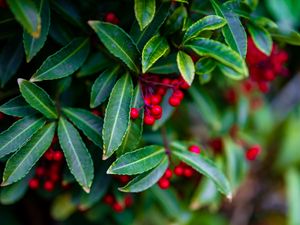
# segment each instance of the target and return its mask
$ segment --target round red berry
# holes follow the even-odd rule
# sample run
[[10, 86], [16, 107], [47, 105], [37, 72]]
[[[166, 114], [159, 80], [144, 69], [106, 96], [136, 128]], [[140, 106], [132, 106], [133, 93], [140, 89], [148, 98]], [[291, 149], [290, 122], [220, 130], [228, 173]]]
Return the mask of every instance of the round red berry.
[[119, 213], [123, 211], [124, 209], [124, 208], [120, 203], [116, 202], [115, 202], [112, 207], [115, 212]]
[[200, 147], [196, 145], [193, 145], [188, 148], [190, 152], [197, 153], [195, 154], [200, 154], [201, 150]]
[[158, 183], [159, 187], [162, 189], [168, 189], [170, 186], [170, 181], [169, 180], [165, 178], [161, 178]]
[[175, 175], [180, 176], [182, 176], [184, 171], [184, 168], [181, 166], [179, 165], [175, 167], [174, 170]]
[[137, 119], [139, 116], [139, 110], [135, 108], [131, 108], [130, 114], [130, 118], [133, 119]]
[[53, 191], [54, 187], [54, 183], [52, 181], [48, 180], [46, 182], [45, 180], [44, 186], [43, 186], [45, 190], [49, 192]]
[[144, 124], [152, 126], [150, 125], [153, 125], [155, 122], [155, 118], [153, 116], [149, 115], [145, 115], [144, 120]]
[[39, 187], [39, 180], [35, 178], [31, 178], [33, 179], [30, 179], [29, 184], [29, 188], [35, 190]]
[[125, 207], [129, 207], [132, 206], [133, 202], [133, 197], [130, 195], [126, 195], [124, 199], [124, 201]]
[[151, 109], [151, 111], [152, 115], [153, 115], [157, 116], [162, 114], [162, 107], [158, 105], [154, 105]]
[[157, 91], [157, 95], [163, 96], [163, 94], [164, 96], [166, 92], [166, 88], [164, 87], [159, 87]]
[[180, 90], [175, 90], [172, 95], [173, 96], [178, 98], [182, 100], [184, 97], [184, 93]]
[[183, 173], [185, 177], [189, 177], [193, 176], [194, 172], [195, 171], [191, 168], [189, 167], [188, 167], [184, 168], [184, 169]]
[[261, 149], [259, 145], [255, 145], [251, 147], [246, 151], [246, 156], [247, 160], [251, 161], [255, 160], [261, 151]]
[[56, 161], [61, 161], [63, 158], [63, 153], [60, 151], [55, 151], [53, 154], [53, 159]]
[[182, 89], [186, 90], [190, 88], [190, 85], [185, 81], [183, 81], [180, 86]]
[[112, 205], [113, 204], [115, 200], [113, 196], [109, 194], [106, 194], [103, 199], [104, 203], [109, 204], [107, 205]]
[[151, 96], [151, 102], [153, 105], [157, 105], [160, 104], [160, 103], [162, 99], [163, 98], [159, 95], [155, 95]]
[[151, 99], [150, 97], [145, 97], [144, 100], [145, 105], [151, 105], [152, 104]]
[[164, 178], [169, 179], [172, 177], [172, 172], [170, 168], [168, 168], [165, 172], [164, 174]]
[[38, 167], [37, 168], [35, 172], [38, 177], [43, 176], [45, 173], [45, 168], [40, 166]]
[[181, 99], [175, 96], [171, 96], [169, 99], [169, 101], [168, 101], [171, 106], [176, 107], [180, 105], [181, 101]]

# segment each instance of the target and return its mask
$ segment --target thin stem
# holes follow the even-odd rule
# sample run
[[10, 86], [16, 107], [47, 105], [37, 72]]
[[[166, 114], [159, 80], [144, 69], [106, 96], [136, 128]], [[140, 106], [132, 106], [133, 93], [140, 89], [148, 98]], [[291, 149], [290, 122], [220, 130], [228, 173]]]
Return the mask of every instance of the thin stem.
[[165, 149], [166, 154], [170, 157], [171, 151], [169, 145], [169, 143], [167, 135], [166, 128], [164, 125], [161, 129], [161, 131], [163, 142]]

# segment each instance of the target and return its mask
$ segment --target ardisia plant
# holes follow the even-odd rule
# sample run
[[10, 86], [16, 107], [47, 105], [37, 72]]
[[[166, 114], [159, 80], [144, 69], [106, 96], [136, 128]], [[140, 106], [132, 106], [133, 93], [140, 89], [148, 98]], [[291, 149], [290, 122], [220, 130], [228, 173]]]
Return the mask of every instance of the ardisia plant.
[[[176, 0], [125, 0], [103, 1], [0, 0], [0, 75], [1, 91], [0, 122], [1, 126], [0, 143], [1, 168], [3, 175], [1, 186], [1, 202], [5, 204], [14, 203], [25, 195], [27, 187], [45, 197], [54, 198], [52, 214], [56, 219], [64, 219], [76, 211], [84, 212], [96, 210], [109, 206], [102, 214], [107, 215], [108, 209], [121, 213], [154, 201], [147, 199], [157, 197], [166, 210], [178, 210], [178, 206], [168, 209], [170, 194], [185, 199], [183, 205], [184, 210], [172, 218], [183, 223], [183, 211], [190, 220], [192, 214], [186, 210], [188, 205], [194, 211], [205, 205], [216, 209], [224, 203], [229, 204], [245, 177], [250, 163], [266, 151], [259, 141], [244, 132], [251, 125], [250, 118], [263, 107], [264, 99], [262, 92], [268, 92], [274, 79], [280, 74], [286, 80], [288, 76], [288, 53], [284, 48], [285, 44], [300, 45], [300, 35], [294, 30], [283, 30], [271, 20], [259, 14], [258, 1]], [[115, 224], [131, 224], [131, 219], [127, 218], [125, 223], [114, 217]], [[143, 192], [138, 195], [126, 193]]]

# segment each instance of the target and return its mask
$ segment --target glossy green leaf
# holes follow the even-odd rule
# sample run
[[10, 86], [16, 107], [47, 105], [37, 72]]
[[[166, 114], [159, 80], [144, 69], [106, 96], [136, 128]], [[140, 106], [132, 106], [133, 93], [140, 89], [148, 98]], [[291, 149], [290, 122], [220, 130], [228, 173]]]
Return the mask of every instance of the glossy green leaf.
[[165, 38], [158, 35], [154, 36], [146, 43], [146, 44], [143, 49], [142, 54], [142, 69], [143, 73], [147, 72], [148, 69], [160, 58], [169, 50], [169, 46], [167, 41]]
[[254, 24], [248, 23], [247, 27], [250, 34], [257, 48], [259, 49], [267, 55], [270, 55], [272, 50], [272, 39], [270, 33], [262, 27], [260, 27]]
[[77, 75], [77, 77], [83, 77], [91, 75], [97, 73], [111, 65], [112, 65], [112, 60], [110, 60], [108, 56], [104, 53], [100, 52], [96, 52], [96, 53], [90, 55], [85, 62], [78, 72]]
[[89, 52], [89, 39], [80, 38], [76, 38], [67, 45], [52, 55], [47, 58], [41, 66], [30, 79], [33, 82], [45, 80], [50, 80], [62, 78], [70, 75], [76, 71], [84, 62]]
[[1, 186], [6, 186], [18, 181], [24, 177], [42, 156], [50, 146], [55, 132], [56, 127], [56, 123], [52, 123], [48, 124], [35, 133], [29, 141], [18, 151], [11, 156], [7, 162], [4, 170], [3, 177], [3, 181]]
[[247, 56], [246, 55], [247, 49], [247, 36], [245, 31], [238, 16], [226, 5], [221, 5], [214, 0], [211, 1], [211, 2], [214, 9], [217, 15], [223, 17], [227, 22], [227, 24], [223, 27], [222, 32], [225, 39], [228, 45], [237, 52], [243, 57]]
[[191, 85], [194, 79], [195, 73], [195, 67], [192, 59], [189, 55], [182, 51], [179, 51], [177, 54], [177, 65], [183, 79], [190, 85]]
[[7, 42], [0, 53], [0, 75], [1, 73], [0, 79], [1, 87], [3, 88], [10, 79], [15, 75], [23, 60], [23, 56], [24, 56], [22, 44], [19, 39], [17, 39], [13, 38]]
[[160, 146], [152, 145], [153, 146], [149, 146], [130, 152], [129, 152], [119, 157], [110, 167], [107, 172], [107, 173], [112, 174], [122, 174], [133, 175], [142, 173], [150, 170], [159, 164], [164, 157], [165, 155], [165, 151], [164, 147]]
[[89, 152], [81, 138], [78, 132], [71, 123], [70, 123], [65, 119], [61, 117], [59, 121], [58, 130], [59, 143], [63, 151], [69, 168], [71, 172], [74, 176], [77, 181], [83, 188], [85, 192], [89, 193], [92, 183], [94, 175], [94, 169], [92, 160]]
[[63, 113], [72, 121], [74, 125], [80, 129], [93, 143], [99, 147], [102, 147], [103, 144], [101, 134], [102, 132], [103, 122], [102, 118], [97, 116], [90, 112], [86, 110], [77, 108], [73, 108], [67, 107], [69, 108], [63, 108]]
[[0, 106], [0, 112], [1, 112], [7, 115], [19, 117], [23, 117], [32, 114], [37, 113], [37, 111], [30, 106], [24, 99], [21, 95], [20, 95], [12, 99]]
[[289, 44], [294, 45], [300, 46], [300, 35], [297, 31], [293, 30], [288, 30], [290, 29], [285, 30], [277, 28], [269, 28], [268, 30], [270, 33], [273, 39]]
[[206, 158], [201, 155], [198, 155], [188, 151], [186, 146], [176, 142], [175, 142], [170, 145], [174, 148], [173, 149], [172, 154], [176, 156], [182, 161], [188, 165], [194, 168], [195, 170], [204, 175], [213, 181], [216, 185], [219, 191], [224, 194], [230, 199], [232, 198], [232, 195], [229, 182], [221, 170], [217, 168], [215, 164], [213, 162]]
[[124, 62], [131, 70], [135, 72], [139, 72], [139, 52], [136, 45], [128, 34], [122, 29], [114, 24], [97, 21], [89, 21], [89, 25], [91, 26], [107, 49], [115, 56]]
[[152, 22], [146, 27], [141, 31], [137, 22], [134, 23], [131, 29], [130, 34], [130, 35], [135, 42], [138, 47], [139, 50], [142, 50], [145, 44], [149, 39], [153, 37], [153, 34], [156, 34], [166, 19], [169, 13], [170, 3], [162, 3], [158, 9], [157, 8], [156, 13]]
[[134, 3], [134, 8], [135, 16], [139, 24], [140, 28], [140, 30], [142, 30], [153, 20], [155, 13], [156, 5], [155, 0], [135, 0]]
[[289, 225], [296, 225], [300, 223], [300, 217], [299, 213], [298, 213], [300, 209], [299, 205], [300, 197], [300, 192], [299, 188], [300, 182], [300, 177], [299, 170], [295, 168], [292, 168], [288, 169], [285, 175], [285, 179], [287, 187], [286, 190], [287, 199], [288, 211], [288, 219]]
[[125, 186], [121, 188], [119, 188], [120, 191], [127, 192], [140, 192], [145, 190], [156, 184], [158, 181], [163, 175], [168, 167], [169, 163], [168, 157], [164, 156], [160, 163], [153, 169], [152, 170], [137, 176], [132, 180]]
[[35, 133], [45, 124], [45, 120], [36, 116], [29, 116], [15, 122], [10, 128], [9, 128], [0, 134], [0, 158], [1, 158], [6, 155], [12, 153], [16, 151], [24, 145], [32, 136]]
[[165, 35], [169, 35], [174, 33], [179, 30], [184, 26], [186, 18], [187, 18], [187, 11], [185, 7], [184, 6], [180, 6], [172, 13], [166, 21], [164, 27], [164, 33]]
[[219, 16], [211, 15], [205, 17], [200, 19], [196, 22], [191, 25], [187, 30], [184, 35], [183, 40], [184, 42], [188, 40], [198, 36], [202, 31], [219, 29], [219, 28], [223, 27], [226, 23], [226, 20]]
[[235, 80], [241, 80], [245, 78], [244, 75], [223, 64], [218, 64], [218, 67], [223, 74], [228, 77]]
[[102, 135], [104, 144], [103, 149], [103, 154], [104, 159], [110, 157], [119, 147], [121, 145], [129, 125], [130, 109], [130, 105], [133, 91], [132, 82], [130, 75], [126, 74], [118, 80], [113, 89], [111, 93], [107, 107], [105, 113], [103, 129]]
[[140, 116], [136, 119], [132, 120], [132, 118], [129, 122], [129, 125], [125, 136], [121, 145], [117, 151], [117, 153], [122, 154], [123, 154], [129, 151], [133, 151], [137, 146], [139, 143], [142, 137], [143, 127], [143, 120], [144, 112], [143, 108], [144, 104], [144, 100], [142, 94], [142, 89], [140, 85], [141, 84], [138, 84], [135, 89], [133, 98], [131, 104], [131, 108], [136, 108], [141, 110], [139, 110], [139, 114]]
[[21, 0], [23, 1], [15, 0], [7, 0], [9, 7], [14, 15], [16, 19], [32, 37], [37, 38], [40, 36], [41, 28], [41, 19], [37, 8], [32, 0]]
[[120, 70], [119, 66], [115, 66], [107, 69], [99, 75], [99, 76], [95, 81], [92, 87], [91, 94], [90, 106], [91, 108], [95, 108], [100, 105], [107, 99], [110, 94], [112, 89], [114, 86], [117, 79], [117, 76]]
[[202, 57], [196, 62], [195, 67], [195, 73], [199, 75], [205, 74], [209, 74], [210, 73], [215, 69], [216, 65], [215, 61], [212, 59], [208, 57]]
[[179, 71], [177, 65], [176, 58], [176, 54], [171, 54], [169, 55], [161, 58], [155, 63], [154, 63], [148, 71], [149, 73], [158, 74], [179, 74]]
[[50, 25], [50, 11], [49, 7], [48, 0], [41, 0], [39, 3], [38, 11], [41, 18], [41, 32], [39, 37], [37, 38], [32, 37], [31, 35], [26, 32], [23, 33], [23, 39], [24, 47], [26, 55], [26, 62], [30, 62], [33, 57], [37, 54], [44, 45], [46, 41]]
[[36, 85], [26, 80], [19, 78], [18, 81], [19, 87], [22, 95], [28, 104], [32, 106], [34, 108], [39, 111], [45, 116], [50, 119], [56, 119], [58, 116], [55, 106], [53, 102], [50, 98], [49, 96], [43, 89]]
[[32, 172], [30, 172], [25, 178], [11, 185], [4, 187], [1, 188], [0, 193], [0, 200], [1, 204], [6, 205], [10, 205], [15, 203], [22, 198], [25, 194], [29, 186], [28, 184], [30, 179], [33, 177], [34, 173]]
[[241, 56], [229, 47], [217, 41], [212, 40], [204, 38], [197, 38], [186, 42], [185, 47], [190, 49], [192, 50], [197, 54], [201, 56], [208, 56], [213, 58], [227, 66], [231, 68], [237, 72], [243, 74], [245, 77], [248, 76], [248, 70], [245, 62]]

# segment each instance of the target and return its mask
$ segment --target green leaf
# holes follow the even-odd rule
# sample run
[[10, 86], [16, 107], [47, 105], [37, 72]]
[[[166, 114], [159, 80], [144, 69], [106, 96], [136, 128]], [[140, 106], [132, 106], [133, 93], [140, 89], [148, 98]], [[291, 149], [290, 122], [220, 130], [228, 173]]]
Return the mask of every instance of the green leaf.
[[18, 151], [11, 156], [7, 162], [4, 170], [3, 179], [1, 186], [6, 186], [16, 182], [26, 176], [30, 170], [42, 156], [50, 146], [55, 132], [56, 126], [55, 122], [46, 125], [33, 135], [31, 139]]
[[34, 173], [32, 172], [30, 172], [25, 178], [11, 185], [4, 187], [1, 188], [0, 195], [0, 200], [1, 204], [6, 205], [14, 204], [24, 196], [29, 186], [28, 187], [29, 180], [33, 177]]
[[41, 66], [30, 79], [33, 82], [46, 80], [50, 80], [62, 78], [70, 75], [76, 71], [84, 62], [89, 52], [90, 45], [89, 43], [89, 39], [80, 38], [76, 38], [67, 45], [52, 55], [47, 58]]
[[99, 76], [95, 81], [92, 87], [91, 94], [90, 106], [91, 108], [95, 108], [103, 103], [107, 98], [110, 94], [112, 89], [114, 86], [117, 79], [117, 76], [120, 70], [120, 66], [115, 66], [107, 69], [99, 75]]
[[184, 26], [186, 18], [187, 18], [187, 11], [185, 7], [184, 6], [180, 6], [170, 15], [166, 22], [164, 26], [164, 35], [169, 35], [174, 33], [179, 30]]
[[114, 24], [97, 21], [88, 21], [89, 25], [91, 26], [107, 49], [115, 56], [124, 62], [128, 67], [130, 69], [135, 72], [139, 73], [139, 52], [136, 45], [128, 34], [122, 29]]
[[213, 162], [208, 159], [203, 157], [202, 155], [198, 155], [188, 151], [186, 146], [176, 142], [175, 142], [170, 145], [175, 149], [173, 149], [172, 154], [176, 156], [185, 163], [190, 166], [194, 168], [195, 170], [204, 175], [213, 181], [216, 185], [219, 191], [227, 196], [227, 198], [231, 199], [232, 195], [229, 182], [221, 170], [219, 170]]
[[103, 149], [104, 153], [103, 158], [105, 159], [111, 156], [118, 148], [122, 143], [124, 137], [128, 128], [129, 123], [130, 111], [130, 105], [133, 91], [131, 78], [129, 74], [126, 74], [118, 80], [113, 89], [111, 93], [107, 107], [105, 113], [105, 115], [102, 135], [104, 144]]
[[1, 87], [3, 88], [10, 79], [14, 76], [21, 64], [23, 60], [23, 56], [24, 56], [22, 44], [20, 40], [18, 39], [11, 39], [5, 44], [0, 53], [0, 75], [1, 73], [0, 79]]
[[59, 17], [52, 17], [51, 19], [51, 23], [49, 32], [49, 36], [57, 43], [62, 46], [66, 45], [73, 40], [74, 36], [73, 35], [73, 31], [69, 25], [62, 19]]
[[39, 8], [38, 10], [41, 17], [41, 25], [42, 23], [40, 36], [38, 38], [34, 38], [26, 32], [23, 33], [23, 39], [24, 47], [26, 55], [26, 62], [30, 62], [33, 57], [37, 54], [44, 45], [46, 41], [50, 25], [50, 12], [49, 5], [47, 0], [40, 0], [39, 4]]
[[112, 65], [112, 62], [107, 55], [101, 52], [97, 52], [93, 54], [92, 54], [88, 57], [86, 61], [80, 69], [77, 74], [77, 77], [83, 77], [91, 75], [97, 73], [102, 70], [106, 68], [111, 65]]
[[244, 75], [238, 72], [237, 72], [231, 68], [227, 66], [226, 66], [223, 64], [219, 64], [217, 65], [221, 72], [226, 76], [232, 79], [237, 80], [241, 80], [245, 78]]
[[179, 71], [177, 65], [176, 58], [176, 54], [171, 54], [167, 56], [159, 59], [156, 63], [154, 63], [148, 71], [149, 73], [158, 74], [179, 74]]
[[192, 59], [189, 55], [182, 51], [179, 51], [177, 54], [177, 62], [178, 68], [184, 80], [190, 85], [191, 85], [194, 79], [195, 73], [195, 67]]
[[292, 168], [288, 169], [285, 175], [285, 179], [287, 187], [286, 191], [288, 208], [288, 220], [290, 225], [296, 225], [300, 223], [300, 216], [298, 212], [299, 212], [300, 208], [298, 202], [299, 204], [300, 198], [300, 192], [299, 188], [300, 182], [300, 177], [299, 170], [295, 168]]
[[135, 150], [136, 151], [129, 152], [119, 157], [109, 168], [107, 172], [109, 174], [122, 174], [133, 175], [142, 173], [150, 170], [156, 166], [161, 162], [165, 155], [165, 151], [164, 147], [160, 146], [153, 145], [145, 147]]
[[169, 46], [167, 41], [165, 38], [158, 35], [154, 36], [146, 43], [146, 44], [143, 49], [142, 54], [142, 69], [143, 73], [147, 72], [148, 69], [160, 58], [169, 50]]
[[162, 177], [166, 170], [169, 164], [168, 156], [164, 156], [164, 157], [158, 165], [153, 169], [143, 174], [138, 175], [125, 186], [121, 188], [119, 188], [120, 191], [127, 192], [141, 192], [149, 188], [158, 182], [158, 180]]
[[47, 93], [41, 88], [38, 86], [26, 80], [19, 78], [18, 81], [19, 87], [22, 95], [26, 101], [27, 103], [40, 112], [45, 116], [50, 119], [57, 119], [58, 115], [54, 104]]
[[15, 122], [10, 128], [0, 134], [0, 158], [1, 158], [6, 155], [12, 153], [16, 151], [24, 145], [32, 136], [35, 133], [45, 124], [45, 119], [34, 116], [29, 116]]
[[285, 30], [277, 28], [269, 28], [268, 30], [270, 33], [273, 39], [279, 41], [289, 44], [293, 45], [300, 46], [300, 35], [297, 31], [293, 30], [288, 30], [290, 29]]
[[140, 28], [140, 30], [142, 30], [153, 20], [155, 13], [155, 0], [135, 0], [134, 3], [134, 8], [135, 16], [139, 24]]
[[103, 121], [101, 117], [99, 117], [88, 111], [83, 109], [66, 107], [68, 108], [63, 108], [64, 113], [74, 124], [76, 126], [96, 145], [101, 148], [103, 144], [101, 134], [103, 125]]
[[201, 19], [194, 23], [189, 27], [185, 33], [183, 38], [183, 42], [185, 42], [193, 38], [198, 36], [201, 32], [208, 30], [213, 30], [218, 29], [222, 27], [226, 24], [226, 20], [219, 16], [211, 15], [201, 18]]
[[7, 2], [10, 8], [16, 19], [24, 28], [29, 34], [35, 38], [37, 38], [40, 36], [41, 28], [41, 19], [38, 11], [33, 1], [31, 0], [21, 0], [23, 1], [15, 0], [7, 0]]
[[65, 119], [61, 117], [59, 121], [58, 130], [59, 143], [63, 151], [69, 168], [71, 172], [74, 176], [77, 181], [83, 188], [85, 192], [89, 193], [92, 182], [94, 175], [94, 169], [92, 160], [89, 152], [81, 138], [78, 132], [71, 123], [70, 123]]
[[139, 143], [142, 137], [143, 127], [143, 118], [144, 112], [143, 108], [144, 102], [142, 94], [142, 89], [140, 85], [141, 84], [138, 84], [135, 89], [133, 98], [131, 104], [131, 108], [136, 108], [141, 110], [139, 112], [140, 116], [136, 119], [132, 120], [132, 118], [129, 122], [129, 125], [125, 136], [121, 145], [117, 151], [117, 153], [122, 154], [126, 153], [126, 152], [134, 150], [135, 148]]
[[0, 106], [0, 112], [1, 112], [7, 115], [19, 117], [23, 117], [32, 114], [37, 113], [37, 111], [30, 106], [24, 99], [21, 95], [20, 95], [12, 99]]
[[247, 36], [242, 24], [238, 16], [231, 10], [229, 6], [223, 4], [222, 6], [214, 0], [211, 1], [211, 2], [216, 14], [224, 18], [227, 22], [227, 24], [223, 27], [222, 32], [225, 39], [228, 45], [237, 52], [243, 57], [247, 56], [246, 55], [247, 49]]
[[257, 26], [254, 24], [248, 23], [247, 27], [250, 34], [257, 48], [259, 49], [267, 55], [270, 55], [272, 50], [272, 39], [270, 33], [262, 27]]
[[197, 38], [186, 42], [185, 47], [190, 49], [192, 50], [197, 54], [201, 56], [208, 56], [213, 58], [227, 66], [231, 68], [237, 72], [243, 74], [245, 77], [248, 76], [248, 70], [245, 62], [241, 56], [229, 47], [217, 41], [212, 40], [204, 38]]
[[202, 57], [196, 62], [195, 67], [195, 73], [199, 75], [205, 74], [209, 74], [210, 73], [215, 69], [216, 65], [215, 61], [212, 59], [208, 57]]
[[142, 50], [145, 44], [149, 39], [153, 37], [153, 34], [156, 34], [164, 22], [167, 17], [169, 13], [170, 3], [162, 3], [156, 12], [156, 13], [152, 22], [146, 27], [141, 31], [137, 22], [134, 23], [131, 29], [130, 34], [132, 38], [136, 43], [136, 46], [137, 44], [139, 50]]

